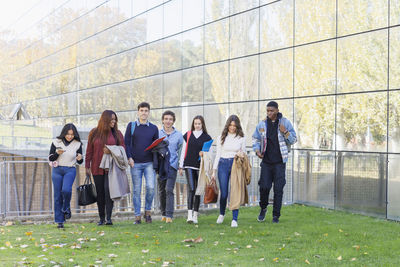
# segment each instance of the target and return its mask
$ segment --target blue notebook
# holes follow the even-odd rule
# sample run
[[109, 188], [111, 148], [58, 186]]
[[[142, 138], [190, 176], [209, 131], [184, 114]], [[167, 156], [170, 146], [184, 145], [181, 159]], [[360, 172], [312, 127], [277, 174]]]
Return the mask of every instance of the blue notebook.
[[[210, 149], [213, 142], [213, 140], [209, 140], [211, 141], [208, 141], [204, 143], [203, 142], [203, 146], [201, 150], [201, 151], [205, 152], [209, 152]], [[201, 160], [201, 158], [199, 155], [199, 160]]]

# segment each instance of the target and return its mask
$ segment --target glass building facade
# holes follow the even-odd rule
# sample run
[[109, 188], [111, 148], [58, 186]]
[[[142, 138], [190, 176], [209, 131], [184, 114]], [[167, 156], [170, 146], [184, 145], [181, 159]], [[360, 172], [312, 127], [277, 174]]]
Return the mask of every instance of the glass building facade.
[[[229, 114], [237, 114], [241, 119], [249, 148], [251, 144], [251, 136], [258, 121], [266, 117], [266, 103], [271, 100], [277, 101], [283, 114], [292, 121], [298, 134], [298, 141], [294, 148], [288, 170], [294, 202], [304, 203], [371, 214], [392, 219], [400, 219], [400, 27], [400, 0], [171, 0], [49, 1], [42, 1], [16, 23], [27, 26], [3, 45], [5, 66], [1, 67], [0, 131], [1, 145], [3, 149], [47, 149], [55, 127], [71, 121], [84, 130], [95, 126], [102, 111], [107, 108], [116, 111], [119, 118], [119, 127], [123, 132], [128, 122], [136, 119], [136, 105], [145, 100], [152, 106], [151, 120], [160, 126], [162, 111], [173, 110], [177, 116], [176, 128], [186, 132], [194, 115], [204, 115], [209, 132], [215, 139], [220, 133]], [[10, 115], [20, 102], [31, 118], [22, 120], [10, 120]], [[40, 11], [41, 16], [32, 16]]]

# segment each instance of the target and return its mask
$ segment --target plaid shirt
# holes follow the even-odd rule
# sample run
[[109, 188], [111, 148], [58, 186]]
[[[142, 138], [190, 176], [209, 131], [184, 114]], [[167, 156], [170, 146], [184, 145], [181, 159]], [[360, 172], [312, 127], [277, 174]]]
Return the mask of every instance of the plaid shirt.
[[[278, 133], [278, 139], [283, 162], [286, 163], [288, 160], [288, 154], [290, 151], [290, 146], [294, 144], [297, 140], [296, 133], [291, 123], [287, 118], [283, 117], [281, 113], [278, 114], [279, 123], [284, 125], [287, 131], [289, 132], [285, 135], [279, 131], [279, 125], [277, 129]], [[253, 151], [260, 151], [263, 155], [266, 150], [266, 142], [262, 138], [267, 136], [267, 125], [266, 120], [262, 120], [257, 126], [252, 136], [253, 146]], [[261, 151], [262, 143], [264, 141], [263, 147], [263, 151]]]

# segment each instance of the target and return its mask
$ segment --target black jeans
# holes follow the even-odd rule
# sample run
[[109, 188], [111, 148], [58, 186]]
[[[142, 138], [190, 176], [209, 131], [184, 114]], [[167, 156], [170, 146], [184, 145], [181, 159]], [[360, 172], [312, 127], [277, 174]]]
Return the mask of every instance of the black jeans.
[[263, 210], [268, 206], [269, 194], [272, 187], [273, 182], [274, 197], [273, 204], [273, 216], [280, 217], [280, 213], [282, 204], [283, 190], [286, 183], [285, 175], [286, 167], [286, 163], [271, 164], [267, 164], [263, 162], [259, 165], [261, 166], [261, 171], [259, 183], [260, 189], [260, 206]]
[[168, 177], [167, 179], [162, 179], [158, 178], [158, 186], [160, 202], [160, 208], [162, 215], [171, 218], [173, 217], [174, 207], [174, 189], [177, 176], [177, 170], [176, 170], [172, 167], [170, 167]]
[[104, 221], [106, 214], [107, 218], [107, 219], [111, 219], [113, 206], [113, 202], [110, 197], [109, 188], [108, 172], [103, 175], [93, 175], [97, 193], [97, 201], [98, 211], [100, 219]]
[[195, 196], [195, 193], [197, 188], [199, 171], [194, 169], [186, 168], [185, 171], [187, 180], [188, 190], [188, 197], [187, 202], [188, 210], [193, 210], [198, 212], [199, 211], [200, 201], [200, 197], [199, 195]]

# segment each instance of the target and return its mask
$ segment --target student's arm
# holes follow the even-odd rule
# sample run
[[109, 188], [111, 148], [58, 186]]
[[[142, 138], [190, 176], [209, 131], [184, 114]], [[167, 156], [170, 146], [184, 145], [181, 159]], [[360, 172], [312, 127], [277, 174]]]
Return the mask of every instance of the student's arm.
[[94, 140], [93, 141], [89, 139], [88, 142], [85, 155], [85, 163], [86, 173], [90, 175], [91, 173], [90, 169], [91, 165], [92, 158], [93, 158]]
[[290, 121], [286, 119], [285, 121], [286, 133], [284, 133], [285, 139], [292, 145], [297, 142], [297, 138], [296, 133]]
[[222, 148], [221, 141], [221, 137], [220, 135], [217, 139], [217, 149], [216, 156], [214, 161], [213, 168], [212, 178], [215, 179], [216, 173], [218, 166], [218, 164], [220, 159]]
[[131, 132], [132, 122], [129, 122], [126, 128], [124, 139], [124, 145], [125, 149], [128, 159], [131, 158], [132, 158], [131, 145], [131, 137], [132, 139]]
[[259, 132], [259, 126], [258, 124], [252, 136], [252, 147], [255, 152], [260, 152], [261, 148], [261, 136]]
[[50, 160], [48, 161], [56, 161], [58, 159], [59, 155], [59, 154], [56, 153], [56, 148], [54, 144], [52, 142], [51, 146], [48, 159]]
[[83, 163], [82, 150], [82, 143], [81, 143], [79, 148], [76, 153], [76, 160], [78, 164], [82, 164]]

